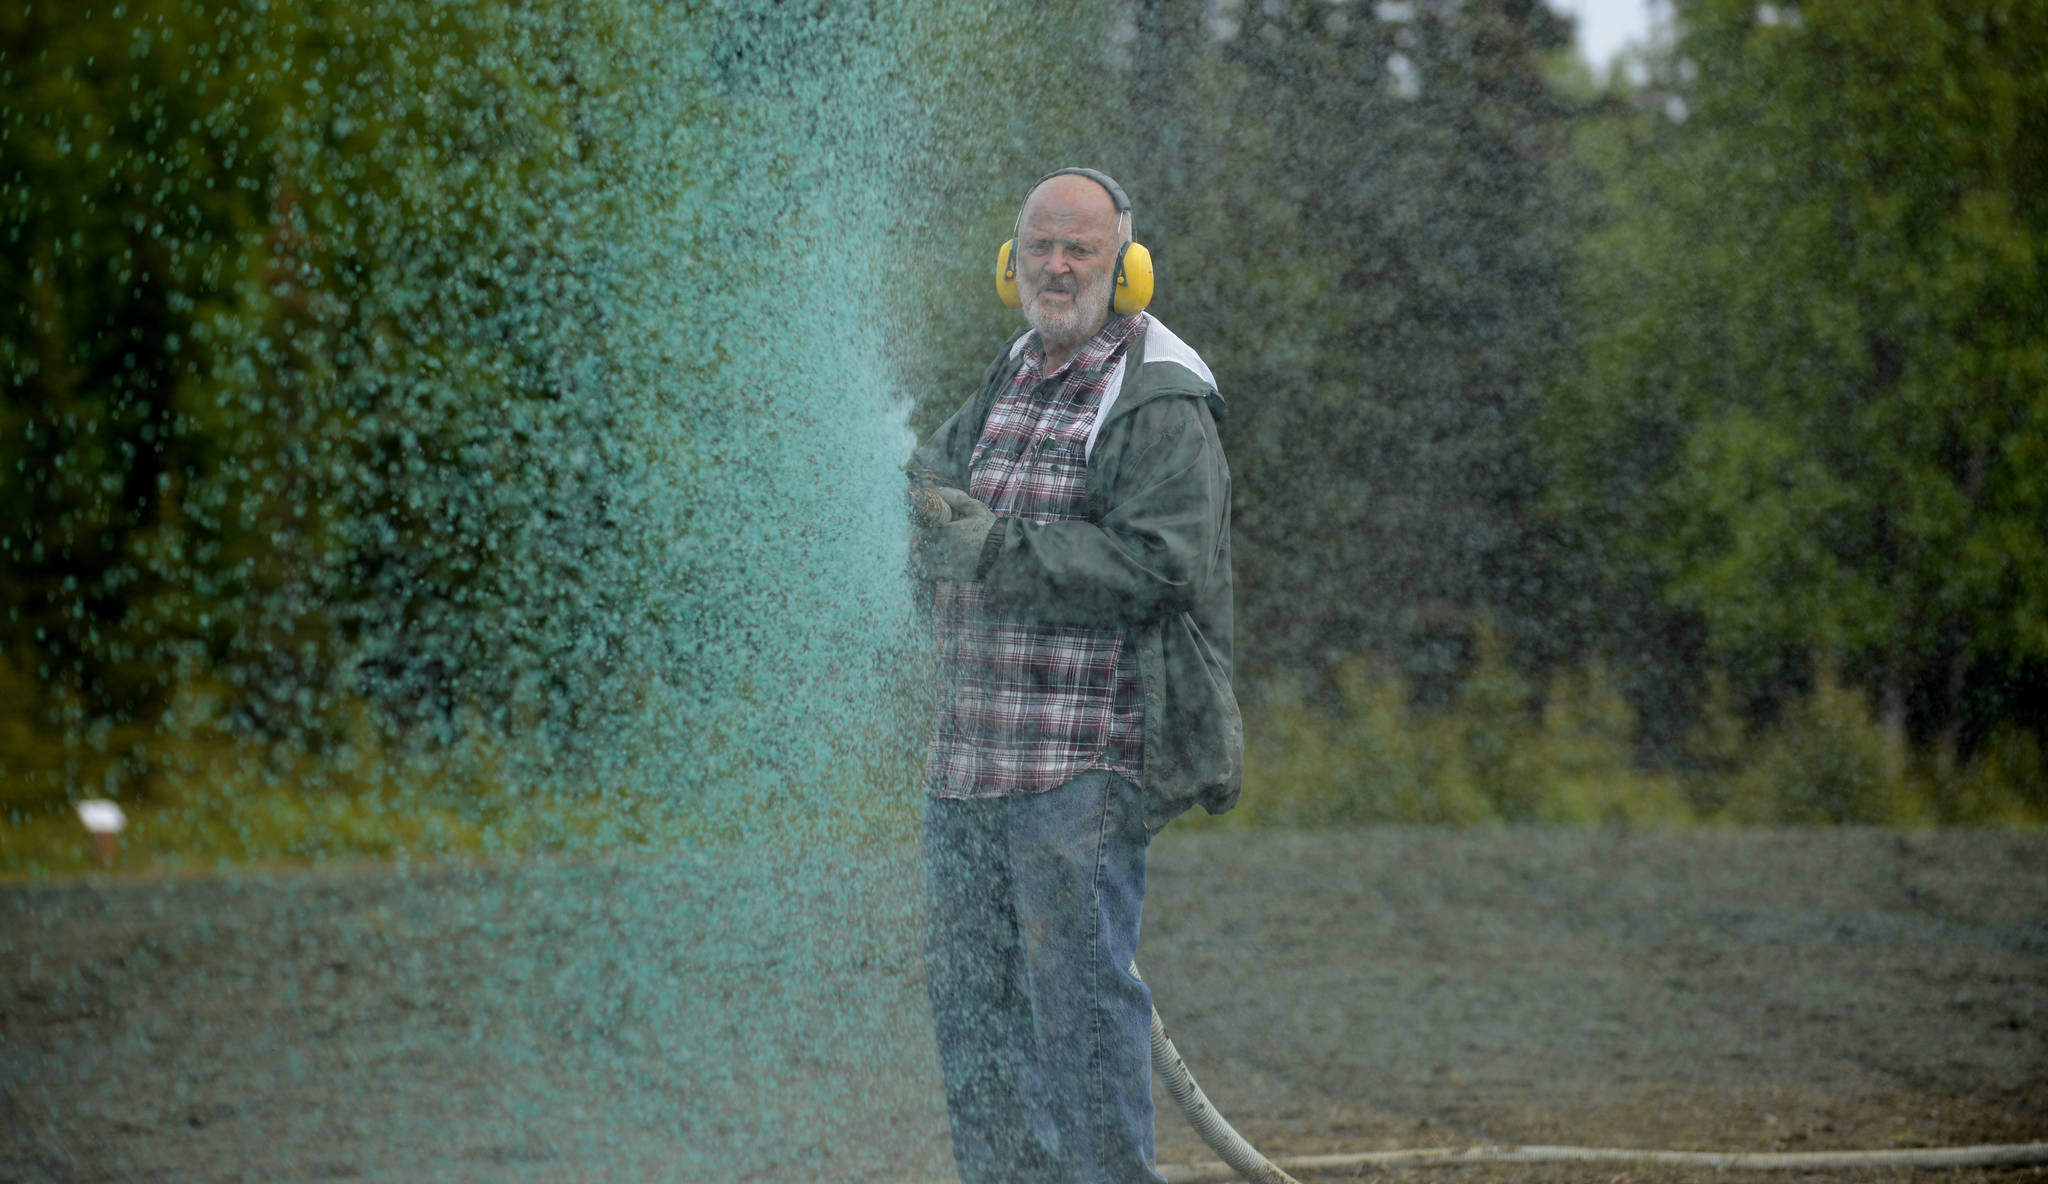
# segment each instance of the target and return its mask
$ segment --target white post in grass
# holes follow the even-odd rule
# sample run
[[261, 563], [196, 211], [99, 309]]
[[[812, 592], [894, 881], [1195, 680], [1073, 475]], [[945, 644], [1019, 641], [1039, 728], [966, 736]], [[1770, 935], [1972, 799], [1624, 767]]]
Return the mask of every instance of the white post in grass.
[[76, 803], [76, 810], [83, 824], [96, 840], [100, 863], [104, 867], [111, 867], [116, 859], [118, 834], [125, 826], [125, 814], [116, 802], [105, 799], [87, 799]]

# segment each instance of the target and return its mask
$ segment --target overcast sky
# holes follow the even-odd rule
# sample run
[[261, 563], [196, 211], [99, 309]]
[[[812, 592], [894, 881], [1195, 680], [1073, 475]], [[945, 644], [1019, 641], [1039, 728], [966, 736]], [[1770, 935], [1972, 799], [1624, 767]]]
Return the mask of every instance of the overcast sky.
[[1607, 64], [1625, 43], [1642, 41], [1648, 32], [1650, 20], [1649, 0], [1547, 0], [1554, 9], [1577, 18], [1579, 46], [1597, 74], [1604, 74]]

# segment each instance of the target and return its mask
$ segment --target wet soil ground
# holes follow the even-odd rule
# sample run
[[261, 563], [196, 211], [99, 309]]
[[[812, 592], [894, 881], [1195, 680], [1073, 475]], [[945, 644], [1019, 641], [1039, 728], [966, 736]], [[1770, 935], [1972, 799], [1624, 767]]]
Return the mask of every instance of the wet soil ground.
[[[915, 858], [894, 848], [817, 854], [716, 851], [457, 865], [328, 867], [226, 876], [107, 875], [78, 882], [0, 885], [0, 1181], [949, 1179], [943, 1112], [923, 1020]], [[1388, 829], [1335, 833], [1169, 831], [1154, 845], [1141, 964], [1174, 1038], [1219, 1108], [1273, 1155], [1484, 1143], [1755, 1151], [1918, 1147], [2048, 1140], [2048, 834], [2026, 832], [1478, 830]], [[1397, 1178], [1592, 1184], [1729, 1178], [1708, 1169], [1606, 1164], [1408, 1169]], [[2045, 1180], [2042, 1168], [1824, 1171], [1806, 1180]], [[1162, 1096], [1158, 1132], [1163, 1165], [1214, 1163]]]

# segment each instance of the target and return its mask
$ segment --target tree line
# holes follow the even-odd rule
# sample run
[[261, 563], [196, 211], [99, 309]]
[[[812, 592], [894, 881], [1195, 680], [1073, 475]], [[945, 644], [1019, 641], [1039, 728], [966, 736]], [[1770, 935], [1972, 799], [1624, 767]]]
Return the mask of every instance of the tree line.
[[[342, 716], [368, 709], [384, 733], [439, 737], [464, 710], [499, 728], [573, 736], [589, 713], [635, 699], [638, 672], [688, 656], [644, 644], [614, 606], [639, 554], [619, 481], [649, 462], [605, 443], [635, 407], [586, 395], [636, 375], [601, 355], [620, 286], [637, 282], [631, 202], [660, 187], [757, 185], [772, 204], [776, 177], [833, 176], [830, 212], [783, 193], [771, 224], [718, 223], [686, 247], [717, 285], [745, 284], [790, 223], [871, 219], [879, 232], [825, 251], [834, 276], [878, 280], [860, 322], [918, 429], [949, 410], [1010, 324], [979, 294], [1023, 183], [1056, 163], [1091, 162], [1123, 180], [1161, 275], [1156, 310], [1212, 360], [1231, 406], [1242, 675], [1253, 726], [1325, 746], [1396, 696], [1415, 726], [1501, 701], [1532, 727], [1593, 670], [1629, 715], [1618, 733], [1637, 772], [1724, 766], [1813, 703], [1862, 698], [1874, 733], [1916, 759], [1959, 770], [1998, 754], [2036, 803], [2048, 681], [2048, 304], [2044, 275], [2048, 23], [2042, 3], [1681, 0], [1669, 39], [1606, 80], [1576, 61], [1567, 22], [1537, 0], [980, 8], [731, 6], [661, 44], [701, 49], [671, 62], [636, 56], [638, 9], [387, 3], [373, 21], [327, 0], [215, 5], [137, 0], [99, 12], [27, 5], [0, 17], [0, 371], [0, 505], [0, 691], [11, 704], [0, 759], [17, 806], [148, 784], [181, 721], [204, 713], [239, 735], [316, 750], [360, 742]], [[624, 170], [658, 117], [680, 128], [657, 186]], [[694, 322], [710, 377], [743, 309], [724, 302]], [[884, 126], [865, 128], [836, 77], [895, 88]], [[705, 507], [725, 495], [694, 470], [672, 479]], [[698, 598], [743, 597], [711, 566]]]

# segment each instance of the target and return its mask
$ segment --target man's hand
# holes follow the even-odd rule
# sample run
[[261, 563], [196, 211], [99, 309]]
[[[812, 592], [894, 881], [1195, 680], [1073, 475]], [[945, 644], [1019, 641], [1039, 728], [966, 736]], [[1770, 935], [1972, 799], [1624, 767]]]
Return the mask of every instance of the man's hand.
[[953, 514], [951, 520], [920, 531], [919, 548], [923, 570], [929, 577], [963, 581], [975, 580], [984, 544], [998, 520], [987, 506], [963, 490], [934, 485], [933, 490]]
[[922, 529], [940, 525], [952, 519], [952, 512], [936, 490], [941, 487], [952, 487], [950, 483], [933, 471], [913, 467], [906, 469], [910, 482], [906, 492], [907, 506], [913, 526]]

